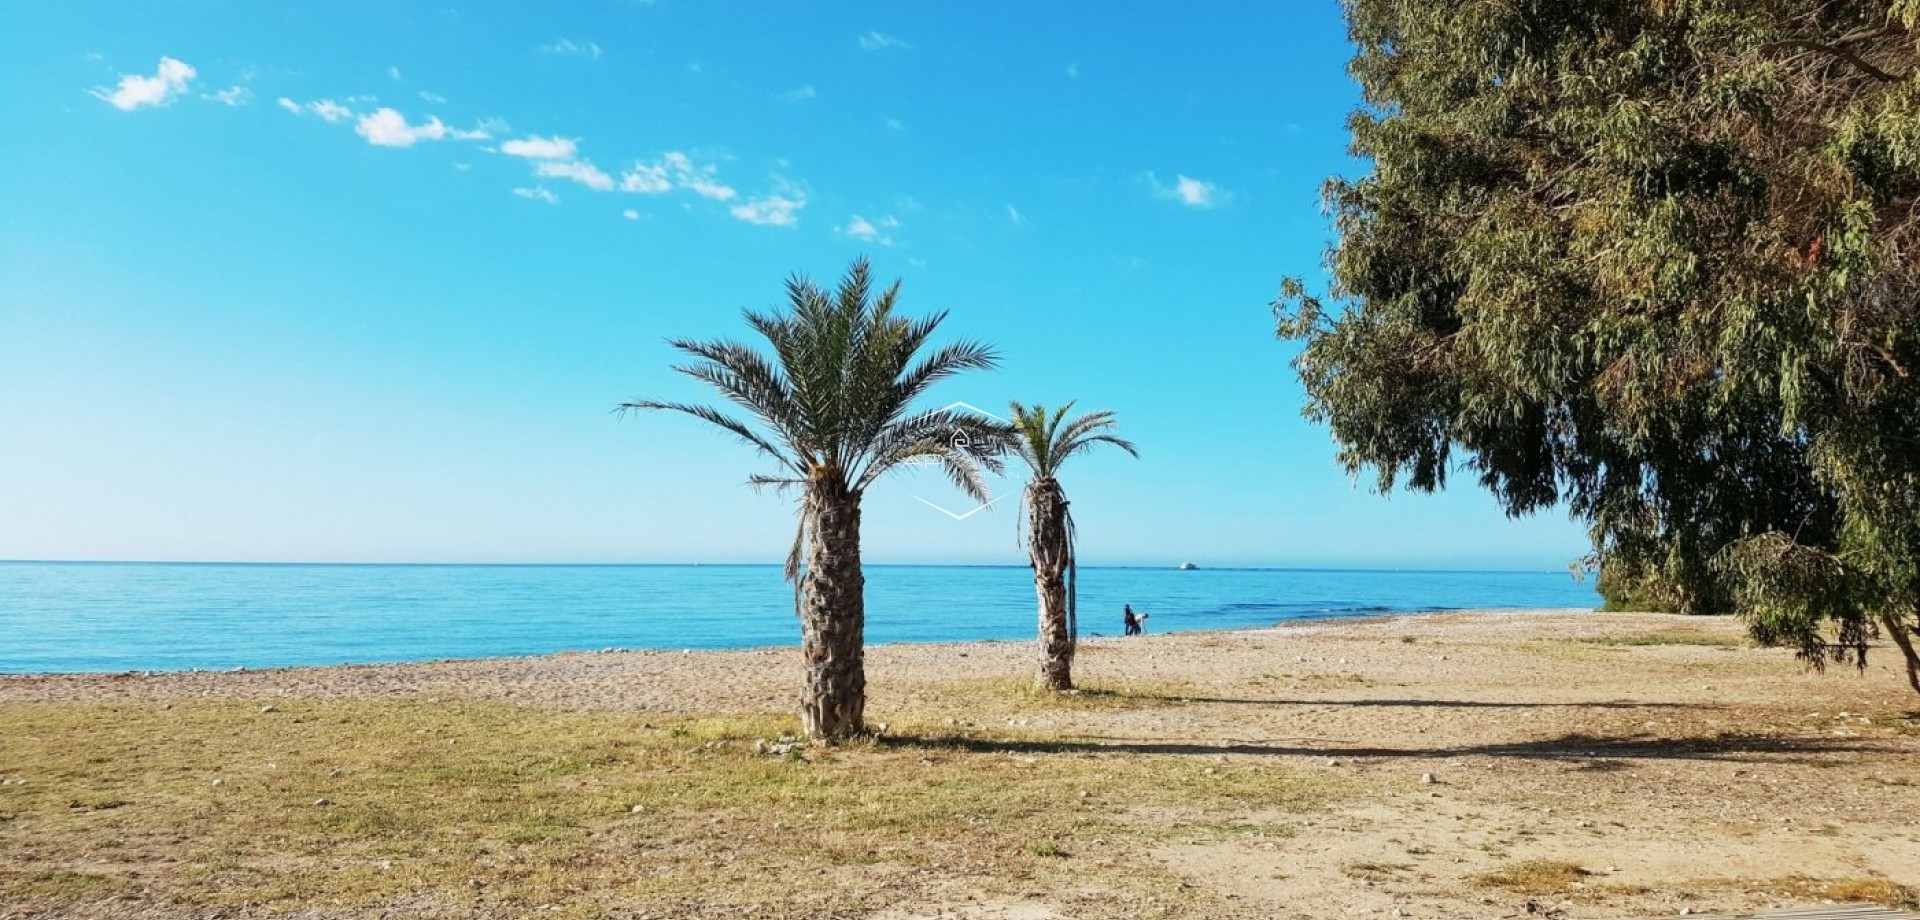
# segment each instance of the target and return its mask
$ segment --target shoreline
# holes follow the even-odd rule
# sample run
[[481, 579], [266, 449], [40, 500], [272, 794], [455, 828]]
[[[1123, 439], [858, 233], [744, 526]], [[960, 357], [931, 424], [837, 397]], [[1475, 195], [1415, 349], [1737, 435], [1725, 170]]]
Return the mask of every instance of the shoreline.
[[[632, 654], [637, 655], [671, 654], [766, 653], [799, 649], [799, 642], [788, 644], [742, 646], [729, 648], [644, 646], [567, 649], [535, 653], [266, 666], [200, 667], [160, 669], [142, 668], [87, 671], [0, 671], [0, 688], [10, 681], [52, 678], [65, 679], [155, 679], [182, 675], [267, 674], [345, 669], [382, 668], [522, 661], [579, 656]], [[1081, 635], [1079, 642], [1148, 639], [1172, 636], [1249, 633], [1305, 628], [1329, 623], [1359, 625], [1375, 621], [1419, 618], [1460, 614], [1514, 616], [1619, 615], [1594, 609], [1569, 607], [1482, 607], [1460, 608], [1437, 607], [1420, 610], [1385, 610], [1357, 609], [1351, 614], [1339, 613], [1282, 620], [1266, 626], [1238, 626], [1170, 630], [1131, 637], [1092, 632]], [[1016, 638], [991, 638], [952, 640], [901, 640], [867, 643], [867, 651], [900, 647], [927, 647], [1032, 644], [1035, 636]]]

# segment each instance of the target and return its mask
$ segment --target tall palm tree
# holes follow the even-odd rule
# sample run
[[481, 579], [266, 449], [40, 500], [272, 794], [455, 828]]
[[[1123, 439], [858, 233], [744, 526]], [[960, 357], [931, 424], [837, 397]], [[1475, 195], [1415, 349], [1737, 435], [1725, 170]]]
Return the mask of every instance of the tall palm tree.
[[894, 314], [899, 281], [873, 296], [868, 261], [858, 258], [831, 293], [799, 274], [786, 282], [787, 311], [745, 311], [746, 323], [772, 346], [772, 356], [735, 341], [669, 340], [672, 347], [695, 360], [673, 369], [706, 383], [753, 418], [752, 422], [707, 406], [645, 399], [622, 404], [622, 410], [668, 410], [693, 416], [733, 434], [772, 460], [778, 471], [749, 478], [753, 485], [800, 489], [798, 532], [786, 563], [786, 577], [795, 584], [806, 674], [799, 715], [805, 732], [818, 737], [841, 738], [864, 733], [864, 582], [860, 554], [861, 500], [865, 490], [882, 475], [909, 462], [939, 465], [957, 486], [977, 500], [988, 500], [981, 470], [1001, 470], [992, 446], [1004, 439], [1005, 429], [983, 417], [944, 410], [913, 411], [912, 404], [937, 382], [963, 371], [995, 367], [998, 358], [987, 345], [965, 340], [919, 355], [946, 313], [915, 319]]
[[1060, 691], [1072, 689], [1071, 669], [1077, 638], [1077, 566], [1075, 556], [1075, 527], [1066, 496], [1057, 476], [1066, 460], [1099, 444], [1109, 444], [1137, 457], [1133, 444], [1111, 433], [1115, 426], [1114, 413], [1102, 410], [1066, 420], [1073, 402], [1050, 412], [1044, 405], [1027, 406], [1013, 401], [1011, 450], [1031, 468], [1032, 476], [1023, 494], [1023, 511], [1028, 522], [1026, 541], [1034, 574], [1037, 598], [1040, 659], [1036, 683], [1046, 689]]

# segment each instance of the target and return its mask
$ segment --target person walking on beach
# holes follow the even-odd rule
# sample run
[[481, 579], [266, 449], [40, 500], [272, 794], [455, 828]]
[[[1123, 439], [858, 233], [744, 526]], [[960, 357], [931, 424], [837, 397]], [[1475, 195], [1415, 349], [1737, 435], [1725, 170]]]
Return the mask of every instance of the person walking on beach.
[[1138, 635], [1141, 631], [1141, 625], [1139, 619], [1133, 611], [1130, 604], [1123, 605], [1123, 612], [1124, 634], [1128, 636]]

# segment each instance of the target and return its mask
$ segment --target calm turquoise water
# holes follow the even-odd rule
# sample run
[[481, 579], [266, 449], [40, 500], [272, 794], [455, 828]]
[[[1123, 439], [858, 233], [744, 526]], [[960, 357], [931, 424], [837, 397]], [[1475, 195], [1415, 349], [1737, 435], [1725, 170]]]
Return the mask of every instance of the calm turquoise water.
[[[535, 654], [609, 647], [722, 648], [796, 644], [799, 636], [790, 591], [775, 566], [459, 566], [83, 563], [0, 563], [0, 672], [105, 671], [288, 666]], [[1080, 573], [1081, 633], [1118, 635], [1122, 603], [1150, 613], [1149, 632], [1267, 626], [1280, 621], [1443, 609], [1593, 607], [1599, 602], [1589, 582], [1576, 582], [1565, 573], [1394, 572], [1341, 570], [1085, 568]], [[877, 566], [868, 568], [868, 637], [874, 643], [1027, 638], [1034, 632], [1035, 602], [1028, 569], [1007, 567]]]

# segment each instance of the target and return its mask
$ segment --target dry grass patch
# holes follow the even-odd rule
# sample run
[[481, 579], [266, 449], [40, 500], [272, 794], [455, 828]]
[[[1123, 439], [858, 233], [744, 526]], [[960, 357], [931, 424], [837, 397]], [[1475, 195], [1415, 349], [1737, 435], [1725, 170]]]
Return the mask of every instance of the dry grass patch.
[[1797, 898], [1829, 900], [1846, 903], [1873, 903], [1896, 909], [1920, 910], [1920, 890], [1882, 877], [1839, 879], [1821, 879], [1793, 876], [1775, 882], [1775, 887]]
[[0, 703], [0, 876], [0, 901], [56, 911], [127, 898], [190, 912], [240, 907], [269, 912], [398, 904], [521, 912], [547, 905], [546, 915], [568, 917], [647, 907], [677, 916], [755, 914], [818, 915], [897, 904], [904, 886], [967, 883], [983, 892], [1073, 880], [1130, 897], [1172, 891], [1178, 881], [1150, 867], [1094, 865], [1077, 858], [1097, 833], [1115, 844], [1109, 789], [1186, 821], [1223, 822], [1250, 811], [1304, 812], [1351, 792], [1349, 781], [1318, 771], [1101, 752], [1058, 739], [975, 733], [799, 748], [785, 757], [755, 753], [755, 742], [793, 730], [792, 719], [774, 716], [682, 720], [630, 713], [557, 711], [472, 701], [276, 699], [267, 713], [262, 702]]
[[1885, 713], [1869, 718], [1870, 724], [1898, 735], [1907, 736], [1920, 736], [1920, 711], [1909, 713]]
[[1475, 884], [1506, 889], [1520, 894], [1533, 895], [1549, 895], [1563, 892], [1584, 879], [1587, 873], [1576, 863], [1562, 860], [1540, 859], [1529, 859], [1514, 862], [1495, 870], [1474, 876], [1472, 880]]
[[1668, 631], [1613, 635], [1578, 639], [1572, 641], [1583, 644], [1616, 647], [1682, 646], [1694, 646], [1720, 648], [1749, 648], [1754, 644], [1746, 636], [1697, 630], [1670, 630]]
[[1057, 692], [1038, 687], [1031, 679], [1011, 678], [991, 678], [957, 682], [942, 688], [942, 696], [960, 700], [974, 699], [1007, 707], [1012, 711], [1056, 710], [1079, 711], [1126, 710], [1176, 706], [1207, 699], [1218, 694], [1189, 684], [1166, 682], [1119, 682], [1085, 681], [1071, 691]]

